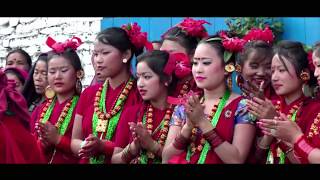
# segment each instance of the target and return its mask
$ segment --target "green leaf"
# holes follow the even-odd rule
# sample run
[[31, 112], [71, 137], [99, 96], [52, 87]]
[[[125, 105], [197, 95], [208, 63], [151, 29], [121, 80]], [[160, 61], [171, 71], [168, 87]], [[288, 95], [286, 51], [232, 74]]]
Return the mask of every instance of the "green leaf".
[[227, 63], [231, 57], [232, 56], [232, 52], [226, 51], [224, 53], [224, 62]]

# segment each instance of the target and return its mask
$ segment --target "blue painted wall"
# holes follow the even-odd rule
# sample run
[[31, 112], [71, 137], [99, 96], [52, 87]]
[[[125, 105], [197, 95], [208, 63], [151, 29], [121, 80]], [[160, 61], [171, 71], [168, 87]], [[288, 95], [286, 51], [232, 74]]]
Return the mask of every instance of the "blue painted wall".
[[[320, 17], [284, 17], [280, 18], [284, 24], [284, 31], [282, 39], [295, 40], [300, 41], [306, 44], [311, 45], [320, 40]], [[132, 22], [137, 22], [141, 26], [143, 31], [147, 32], [150, 40], [158, 40], [163, 33], [168, 29], [181, 21], [184, 18], [176, 17], [109, 17], [107, 18], [103, 18], [101, 25], [101, 29], [113, 26], [120, 26], [127, 23]], [[209, 34], [212, 34], [219, 30], [227, 29], [225, 22], [225, 17], [196, 17], [196, 19], [203, 19], [211, 23], [211, 25], [205, 25], [209, 32]]]
[[[162, 34], [171, 27], [182, 21], [183, 17], [109, 17], [107, 18], [103, 18], [101, 25], [101, 29], [113, 26], [120, 26], [127, 23], [133, 22], [137, 22], [141, 27], [143, 31], [148, 33], [148, 37], [150, 41], [159, 40]], [[281, 17], [280, 19], [284, 25], [284, 32], [281, 39], [294, 40], [299, 41], [308, 45], [313, 45], [315, 42], [320, 41], [320, 17]], [[209, 33], [209, 34], [213, 34], [219, 30], [227, 29], [227, 25], [225, 23], [225, 17], [197, 17], [194, 19], [203, 19], [212, 24], [210, 25], [205, 25]], [[240, 89], [237, 87], [235, 85], [233, 91], [240, 92]]]

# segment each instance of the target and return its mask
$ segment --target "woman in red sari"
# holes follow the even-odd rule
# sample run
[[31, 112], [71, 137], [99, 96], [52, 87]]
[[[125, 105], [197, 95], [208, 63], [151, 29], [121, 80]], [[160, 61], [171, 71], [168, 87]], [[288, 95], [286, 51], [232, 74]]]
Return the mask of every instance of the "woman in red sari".
[[197, 95], [190, 95], [185, 103], [176, 107], [169, 132], [170, 133], [172, 127], [177, 126], [182, 126], [181, 131], [177, 133], [173, 142], [165, 145], [162, 156], [163, 163], [182, 163], [201, 164], [206, 163], [210, 164], [225, 163], [244, 163], [247, 157], [254, 138], [255, 126], [252, 118], [245, 109], [246, 100], [240, 96], [231, 92], [227, 86], [225, 81], [231, 74], [234, 69], [234, 56], [224, 59], [224, 54], [227, 50], [222, 43], [221, 37], [217, 36], [213, 36], [201, 41], [196, 48], [193, 60], [192, 73], [199, 88], [203, 89], [204, 93], [200, 97]]
[[[288, 117], [290, 120], [298, 123], [300, 127], [304, 127], [305, 122], [306, 122], [304, 118], [310, 118], [302, 114], [308, 114], [308, 109], [304, 108], [304, 104], [308, 101], [302, 90], [303, 86], [308, 85], [312, 85], [315, 81], [314, 77], [308, 65], [307, 53], [305, 52], [301, 43], [292, 41], [281, 41], [275, 48], [275, 53], [272, 62], [272, 85], [280, 99], [278, 103], [274, 105], [274, 113], [265, 113], [265, 105], [264, 107], [265, 100], [256, 97], [251, 101], [248, 102], [249, 111], [261, 119], [271, 119], [277, 116], [281, 113]], [[266, 134], [260, 140], [257, 145], [258, 151], [264, 152], [264, 156], [261, 160], [261, 162], [266, 162], [272, 164], [296, 163], [299, 162], [294, 156], [292, 150], [292, 144], [275, 138]], [[264, 114], [273, 114], [272, 116], [264, 117]], [[260, 121], [257, 125], [261, 125]]]
[[36, 163], [42, 163], [45, 161], [41, 155], [40, 150], [34, 137], [30, 132], [29, 128], [29, 124], [30, 116], [28, 112], [26, 101], [24, 100], [23, 96], [14, 89], [15, 85], [14, 81], [9, 81], [3, 71], [0, 68], [0, 143], [0, 164], [14, 164], [29, 163], [27, 164]]
[[141, 98], [139, 97], [133, 77], [130, 71], [130, 62], [133, 57], [143, 51], [143, 47], [148, 43], [146, 33], [140, 32], [140, 28], [136, 23], [122, 26], [122, 28], [114, 27], [108, 28], [100, 32], [97, 36], [94, 46], [93, 57], [98, 71], [106, 75], [107, 79], [103, 84], [99, 84], [88, 87], [82, 94], [80, 98], [74, 125], [72, 139], [71, 147], [74, 153], [82, 158], [81, 163], [110, 163], [114, 148], [114, 141], [118, 126], [123, 110], [131, 106], [141, 102]]
[[[319, 134], [320, 122], [320, 117], [319, 112], [320, 104], [319, 93], [316, 98], [309, 101], [302, 107], [301, 111], [301, 117], [305, 121], [301, 124], [300, 119], [297, 123], [292, 121], [286, 117], [282, 113], [280, 116], [273, 119], [261, 119], [261, 126], [265, 134], [272, 136], [274, 136], [282, 141], [286, 141], [292, 145], [295, 158], [299, 160], [300, 163], [320, 163], [320, 138]], [[316, 44], [314, 51], [312, 54], [312, 59], [313, 67], [315, 70], [314, 74], [318, 81], [318, 85], [320, 85], [320, 44]]]
[[57, 42], [50, 37], [48, 37], [46, 44], [54, 50], [48, 53], [48, 80], [49, 88], [47, 88], [46, 93], [47, 99], [32, 112], [32, 129], [35, 133], [42, 148], [47, 163], [64, 164], [77, 163], [79, 160], [72, 152], [70, 147], [74, 115], [75, 115], [75, 108], [77, 104], [82, 87], [81, 84], [81, 80], [84, 75], [80, 59], [76, 51], [77, 47], [81, 45], [81, 41], [79, 38], [75, 37], [63, 43]]
[[[165, 51], [154, 50], [154, 51], [146, 53], [138, 57], [137, 72], [137, 86], [144, 103], [132, 107], [125, 110], [121, 122], [124, 125], [119, 125], [122, 129], [117, 131], [117, 135], [115, 141], [116, 146], [112, 160], [113, 163], [137, 163], [142, 164], [161, 163], [162, 150], [168, 134], [169, 123], [173, 110], [174, 106], [170, 100], [167, 101], [168, 96], [175, 86], [174, 78], [175, 74], [181, 73], [185, 67], [178, 66], [179, 62], [189, 58], [183, 53], [176, 53], [170, 54]], [[131, 138], [131, 132], [135, 136]], [[184, 74], [186, 77], [188, 74]], [[128, 122], [130, 126], [129, 129]]]

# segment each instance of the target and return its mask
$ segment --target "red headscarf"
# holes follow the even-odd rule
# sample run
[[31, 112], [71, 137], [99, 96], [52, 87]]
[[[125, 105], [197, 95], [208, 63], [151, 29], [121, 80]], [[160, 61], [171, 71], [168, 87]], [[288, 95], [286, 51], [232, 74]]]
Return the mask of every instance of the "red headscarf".
[[0, 69], [0, 121], [8, 109], [9, 110], [22, 120], [25, 121], [22, 123], [29, 125], [30, 116], [28, 110], [27, 104], [24, 98], [20, 93], [15, 90], [15, 85], [14, 81], [8, 80], [4, 72]]
[[8, 67], [10, 68], [6, 68], [4, 71], [6, 72], [7, 70], [11, 70], [17, 73], [19, 73], [24, 80], [25, 82], [27, 80], [28, 76], [28, 72], [22, 69], [17, 68], [13, 67]]

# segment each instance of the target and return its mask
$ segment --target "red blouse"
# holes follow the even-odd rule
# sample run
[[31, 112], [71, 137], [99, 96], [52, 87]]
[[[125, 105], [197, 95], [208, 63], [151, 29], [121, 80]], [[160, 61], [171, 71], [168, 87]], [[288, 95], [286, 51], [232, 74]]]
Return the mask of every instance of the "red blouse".
[[[55, 147], [52, 147], [48, 149], [42, 149], [48, 162], [50, 161], [53, 156], [52, 163], [55, 164], [71, 164], [78, 163], [79, 159], [75, 156], [71, 150], [71, 143], [72, 131], [75, 113], [75, 109], [74, 108], [70, 122], [65, 133], [62, 137], [58, 145]], [[54, 106], [50, 117], [48, 120], [51, 124], [55, 125], [63, 109], [70, 99], [68, 99], [60, 104], [58, 100], [56, 100], [56, 102]], [[39, 121], [40, 115], [42, 112], [42, 110], [47, 102], [47, 100], [46, 100], [39, 106], [33, 111], [31, 119], [31, 125], [32, 131], [38, 140], [38, 137], [35, 132], [35, 123]], [[53, 157], [54, 148], [56, 149], [55, 155]]]
[[[291, 111], [292, 111], [294, 106], [298, 106], [299, 108], [298, 110], [297, 108], [296, 119], [295, 121], [302, 129], [305, 125], [305, 120], [306, 116], [305, 115], [309, 114], [309, 110], [304, 107], [306, 107], [304, 104], [307, 99], [303, 94], [302, 96], [294, 101], [287, 105], [284, 98], [282, 97], [280, 97], [280, 112], [286, 115], [290, 115], [289, 114], [293, 115]], [[280, 158], [279, 152], [278, 148], [279, 148], [283, 151], [285, 151], [285, 149], [281, 149], [282, 146], [280, 145], [281, 141], [280, 143], [277, 139], [273, 139], [272, 143], [270, 145], [270, 150], [272, 153], [273, 158], [274, 160], [274, 164], [279, 164]], [[288, 158], [286, 156], [285, 163], [287, 164], [291, 163], [290, 162]]]
[[[91, 134], [93, 134], [92, 129], [92, 120], [94, 112], [94, 102], [97, 90], [104, 84], [97, 84], [92, 86], [91, 86], [84, 90], [80, 97], [76, 111], [77, 114], [83, 116], [82, 123], [82, 129], [83, 139], [87, 137]], [[113, 90], [109, 85], [106, 94], [106, 111], [109, 111], [112, 107], [118, 96], [125, 85], [126, 82], [124, 82]], [[142, 102], [140, 95], [136, 87], [135, 81], [133, 86], [129, 93], [125, 103], [124, 102], [123, 110], [125, 110], [131, 106], [138, 104]], [[106, 150], [105, 154], [107, 158], [105, 160], [106, 163], [110, 163], [113, 152], [114, 147], [112, 142], [116, 139], [118, 130], [121, 126], [121, 117], [124, 115], [121, 113], [119, 121], [117, 127], [116, 127], [114, 136], [112, 137], [111, 144], [108, 144], [110, 148]], [[98, 133], [98, 137], [100, 137], [100, 133]], [[84, 163], [86, 162], [81, 162]]]
[[[218, 122], [215, 129], [216, 129], [217, 134], [224, 140], [230, 143], [232, 143], [234, 132], [234, 127], [236, 123], [236, 111], [238, 107], [239, 103], [243, 98], [242, 96], [239, 97], [235, 99], [226, 106], [224, 108], [221, 114]], [[205, 161], [205, 164], [222, 164], [223, 162], [215, 152], [213, 149], [209, 150]], [[186, 158], [187, 152], [185, 151], [180, 154], [172, 157], [169, 161], [169, 163], [174, 163], [183, 164], [187, 163]], [[198, 160], [200, 157], [200, 152], [196, 151], [194, 155], [191, 156], [189, 164], [197, 164]], [[198, 145], [202, 136], [198, 136], [197, 139]]]

